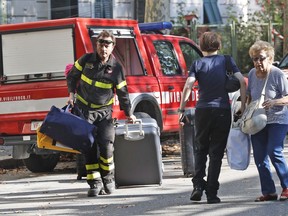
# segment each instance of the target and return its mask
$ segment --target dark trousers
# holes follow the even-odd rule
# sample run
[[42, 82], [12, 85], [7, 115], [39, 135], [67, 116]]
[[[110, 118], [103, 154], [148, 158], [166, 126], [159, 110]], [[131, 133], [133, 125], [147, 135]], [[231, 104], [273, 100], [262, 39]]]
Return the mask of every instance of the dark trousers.
[[95, 141], [90, 151], [85, 154], [86, 165], [87, 177], [87, 181], [89, 185], [94, 185], [96, 181], [103, 180], [104, 182], [114, 178], [114, 160], [113, 156], [114, 148], [115, 132], [113, 120], [112, 115], [112, 110], [86, 110], [82, 108], [81, 110], [84, 116], [88, 122], [95, 125], [97, 129], [97, 133], [95, 137]]
[[[206, 189], [206, 194], [211, 196], [216, 195], [219, 188], [219, 183], [218, 181], [219, 177], [223, 158], [231, 123], [231, 109], [210, 108], [202, 109], [196, 109], [195, 114], [195, 127], [196, 131], [194, 151], [195, 157], [195, 174], [192, 180], [194, 188], [197, 187], [201, 187], [202, 189]], [[208, 170], [207, 181], [203, 180], [206, 175], [206, 168], [207, 156], [209, 156], [209, 163]]]

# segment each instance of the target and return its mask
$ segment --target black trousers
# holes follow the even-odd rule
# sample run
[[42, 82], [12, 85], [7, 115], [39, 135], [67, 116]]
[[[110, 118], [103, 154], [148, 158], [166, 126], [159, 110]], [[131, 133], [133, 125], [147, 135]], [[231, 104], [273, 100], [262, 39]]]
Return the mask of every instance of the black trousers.
[[82, 108], [81, 111], [84, 116], [88, 122], [95, 125], [97, 129], [97, 133], [95, 137], [95, 140], [92, 147], [90, 151], [85, 154], [86, 165], [87, 177], [87, 181], [89, 185], [94, 185], [95, 181], [99, 181], [99, 179], [105, 180], [114, 179], [114, 160], [113, 156], [114, 148], [115, 133], [114, 124], [112, 116], [112, 110], [86, 110]]
[[[210, 196], [216, 195], [219, 188], [219, 177], [223, 158], [231, 123], [231, 109], [211, 108], [206, 109], [202, 108], [200, 109], [196, 109], [195, 114], [195, 127], [196, 131], [194, 151], [195, 157], [195, 174], [192, 181], [194, 187], [201, 187], [202, 189], [206, 189], [206, 194]], [[206, 175], [206, 164], [209, 155], [209, 163], [208, 168], [207, 181], [203, 180]]]

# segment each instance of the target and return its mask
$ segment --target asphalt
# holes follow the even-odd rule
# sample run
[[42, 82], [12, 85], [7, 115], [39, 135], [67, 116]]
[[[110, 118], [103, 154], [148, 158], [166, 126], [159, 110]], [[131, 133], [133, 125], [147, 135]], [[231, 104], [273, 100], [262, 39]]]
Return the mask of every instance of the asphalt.
[[0, 146], [0, 168], [5, 169], [9, 169], [18, 168], [24, 165], [22, 160], [18, 160], [12, 159], [12, 147], [10, 146], [6, 147], [8, 146], [2, 147], [4, 146]]
[[[184, 176], [182, 168], [181, 157], [178, 155], [166, 157], [162, 159], [164, 166], [162, 185], [150, 185], [132, 186], [119, 188], [112, 194], [108, 196], [100, 196], [93, 198], [87, 197], [87, 184], [85, 180], [76, 180], [75, 163], [71, 162], [68, 163], [60, 162], [53, 173], [39, 174], [34, 174], [24, 169], [16, 172], [8, 172], [1, 175], [0, 184], [0, 215], [21, 215], [30, 216], [35, 215], [39, 216], [50, 215], [56, 216], [93, 215], [126, 216], [143, 215], [170, 215], [191, 216], [189, 215], [210, 216], [264, 216], [268, 215], [279, 216], [288, 216], [288, 201], [258, 202], [254, 202], [254, 199], [260, 195], [260, 187], [258, 173], [251, 153], [251, 159], [249, 167], [243, 171], [232, 170], [228, 165], [226, 155], [224, 158], [220, 178], [219, 198], [223, 201], [219, 204], [207, 204], [205, 193], [200, 202], [193, 202], [189, 199], [192, 189], [191, 178]], [[281, 194], [281, 185], [272, 167], [274, 178], [278, 194]], [[288, 156], [288, 147], [286, 142], [285, 156]]]

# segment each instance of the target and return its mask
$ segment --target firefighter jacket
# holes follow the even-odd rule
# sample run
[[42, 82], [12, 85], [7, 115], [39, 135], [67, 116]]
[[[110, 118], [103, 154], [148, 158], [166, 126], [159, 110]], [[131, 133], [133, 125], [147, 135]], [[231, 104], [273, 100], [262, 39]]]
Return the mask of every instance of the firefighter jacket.
[[101, 110], [112, 109], [114, 101], [114, 94], [116, 93], [118, 97], [120, 104], [120, 109], [124, 111], [126, 116], [131, 116], [131, 105], [128, 92], [127, 85], [123, 71], [122, 66], [117, 62], [115, 58], [111, 55], [107, 63], [106, 64], [102, 64], [97, 54], [95, 53], [88, 53], [90, 54], [85, 54], [76, 61], [70, 72], [67, 76], [67, 84], [69, 92], [77, 93], [76, 97], [77, 101], [82, 102], [80, 104], [84, 105], [86, 109], [91, 110]]

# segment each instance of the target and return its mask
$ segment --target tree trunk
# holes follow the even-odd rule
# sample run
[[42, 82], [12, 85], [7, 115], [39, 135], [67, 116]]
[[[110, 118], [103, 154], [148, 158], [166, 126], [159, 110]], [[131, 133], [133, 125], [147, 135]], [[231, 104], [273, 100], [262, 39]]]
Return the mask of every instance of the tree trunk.
[[170, 21], [170, 1], [164, 0], [157, 0], [159, 1], [151, 0], [146, 0], [145, 9], [145, 22], [153, 22], [166, 21]]
[[283, 43], [284, 44], [283, 47], [283, 55], [285, 55], [288, 51], [288, 0], [285, 0], [284, 3], [284, 11], [283, 28], [283, 34], [284, 38]]

